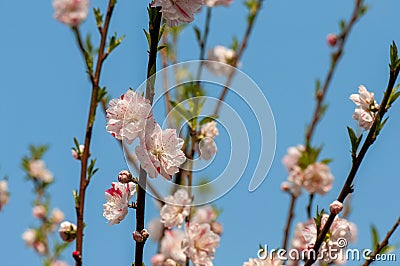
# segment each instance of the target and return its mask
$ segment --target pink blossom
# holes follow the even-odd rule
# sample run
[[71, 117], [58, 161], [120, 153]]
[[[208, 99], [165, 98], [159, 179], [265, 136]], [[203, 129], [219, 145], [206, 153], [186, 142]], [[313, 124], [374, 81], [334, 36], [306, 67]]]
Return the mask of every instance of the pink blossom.
[[178, 230], [166, 230], [163, 238], [161, 241], [160, 245], [160, 250], [161, 254], [163, 254], [166, 259], [170, 258], [181, 264], [185, 263], [186, 259], [186, 257], [184, 253], [183, 252], [182, 246], [182, 242], [184, 238], [184, 234], [182, 231]]
[[69, 266], [69, 265], [68, 263], [64, 261], [57, 260], [53, 262], [49, 265], [52, 266]]
[[152, 5], [156, 7], [161, 7], [161, 11], [169, 26], [175, 26], [181, 23], [191, 23], [194, 19], [194, 13], [198, 12], [201, 8], [203, 4], [203, 0], [153, 0]]
[[108, 221], [110, 225], [118, 224], [124, 219], [128, 212], [128, 205], [130, 200], [136, 192], [136, 185], [132, 182], [124, 184], [117, 182], [112, 182], [112, 188], [105, 191], [106, 203], [102, 205], [104, 210], [103, 215]]
[[121, 183], [128, 183], [132, 181], [132, 174], [127, 170], [123, 170], [119, 172], [118, 177], [118, 181]]
[[172, 179], [172, 175], [178, 172], [181, 164], [185, 162], [186, 158], [182, 150], [181, 149], [183, 145], [183, 139], [177, 137], [176, 130], [174, 129], [167, 129], [162, 131], [160, 126], [157, 123], [151, 133], [146, 128], [145, 141], [141, 141], [141, 145], [136, 147], [136, 154], [143, 168], [151, 178], [155, 178], [159, 173], [168, 180]]
[[298, 145], [295, 147], [289, 147], [287, 150], [287, 154], [283, 157], [282, 162], [282, 163], [286, 168], [289, 171], [298, 165], [299, 160], [302, 154], [305, 150], [304, 146], [302, 145]]
[[161, 221], [165, 227], [170, 228], [174, 226], [180, 227], [190, 212], [190, 205], [192, 201], [189, 197], [187, 191], [184, 189], [180, 189], [175, 192], [173, 196], [171, 195], [165, 198], [165, 205], [160, 209]]
[[148, 227], [150, 235], [151, 240], [152, 240], [155, 242], [159, 242], [161, 239], [162, 238], [164, 229], [164, 225], [161, 223], [160, 218], [155, 218], [148, 223]]
[[[326, 263], [330, 263], [335, 260], [335, 256], [329, 256], [332, 254], [338, 254], [338, 257], [347, 246], [347, 245], [352, 239], [352, 235], [350, 223], [346, 219], [340, 218], [336, 216], [334, 221], [328, 232], [326, 237], [320, 248], [319, 252], [324, 255], [322, 261]], [[317, 231], [315, 222], [310, 225], [305, 227], [303, 233], [304, 237], [309, 248], [313, 247], [317, 237]], [[321, 219], [321, 230], [325, 224], [328, 219], [329, 215], [324, 214]]]
[[22, 234], [22, 238], [26, 245], [30, 247], [33, 247], [33, 245], [36, 240], [37, 234], [36, 230], [32, 229], [28, 229]]
[[80, 158], [84, 150], [85, 146], [83, 145], [79, 145], [79, 150], [76, 150], [76, 148], [72, 149], [71, 152], [72, 157], [77, 160], [80, 160]]
[[182, 246], [185, 254], [188, 256], [195, 266], [201, 266], [203, 265], [208, 266], [212, 266], [213, 264], [212, 260], [214, 257], [216, 247], [219, 245], [220, 240], [220, 236], [211, 231], [209, 224], [202, 224], [192, 223], [186, 225], [185, 228], [186, 235]]
[[87, 0], [53, 0], [53, 6], [55, 10], [54, 17], [61, 22], [69, 26], [74, 27], [78, 26], [86, 19], [88, 11], [89, 1]]
[[304, 171], [304, 176], [303, 187], [310, 193], [317, 193], [323, 195], [327, 193], [332, 187], [333, 180], [334, 178], [330, 171], [329, 167], [325, 164], [318, 162], [308, 166]]
[[152, 117], [150, 102], [148, 100], [132, 90], [129, 90], [118, 99], [112, 99], [109, 103], [106, 113], [107, 113], [106, 117], [107, 121], [106, 130], [116, 138], [120, 140], [125, 139], [129, 144], [138, 137], [142, 137], [148, 119]]
[[374, 99], [374, 93], [370, 92], [363, 85], [359, 85], [359, 94], [351, 94], [350, 98], [357, 106], [355, 110], [353, 115], [353, 119], [358, 120], [359, 126], [367, 130], [371, 128], [375, 118], [375, 114], [379, 108], [379, 106]]
[[336, 200], [330, 204], [330, 212], [334, 214], [339, 214], [343, 209], [343, 204], [340, 202]]
[[228, 6], [234, 1], [232, 0], [205, 0], [205, 5], [209, 7], [214, 7], [222, 5], [227, 6]]
[[191, 222], [202, 224], [205, 223], [211, 223], [216, 220], [216, 215], [215, 211], [213, 207], [209, 205], [207, 205], [200, 207], [196, 208], [194, 215], [191, 218]]
[[307, 222], [303, 223], [298, 223], [295, 228], [294, 235], [291, 241], [292, 248], [298, 250], [298, 251], [302, 251], [308, 249], [308, 243], [305, 238], [304, 235], [305, 228], [314, 224], [315, 224], [314, 220], [313, 219], [309, 219]]
[[217, 127], [217, 123], [214, 121], [212, 121], [207, 123], [203, 125], [202, 124], [201, 131], [200, 129], [202, 135], [206, 137], [213, 138], [214, 138], [219, 135], [219, 132]]
[[34, 243], [33, 246], [34, 249], [38, 254], [43, 255], [46, 253], [47, 249], [46, 245], [42, 242], [38, 241]]
[[46, 217], [47, 211], [45, 207], [41, 205], [37, 205], [33, 207], [32, 214], [34, 218], [41, 219], [45, 217]]
[[76, 235], [77, 227], [76, 225], [68, 221], [65, 221], [60, 224], [59, 231], [58, 231], [60, 236], [63, 241], [67, 242], [71, 242], [75, 239]]
[[207, 62], [206, 64], [207, 68], [216, 75], [218, 76], [222, 76], [223, 75], [228, 76], [232, 70], [232, 67], [231, 67], [227, 65], [232, 65], [234, 59], [235, 59], [236, 55], [235, 51], [226, 47], [222, 46], [218, 45], [220, 46], [217, 46], [213, 49], [208, 51], [208, 60], [217, 62], [219, 63]]
[[8, 204], [9, 199], [8, 184], [6, 180], [1, 180], [0, 183], [0, 211], [1, 211], [4, 205]]
[[57, 224], [61, 223], [64, 218], [64, 213], [60, 210], [58, 208], [54, 208], [52, 211], [51, 217], [50, 219], [53, 224]]
[[217, 153], [218, 149], [215, 142], [213, 138], [207, 137], [202, 139], [201, 140], [199, 144], [200, 156], [203, 159], [208, 161], [209, 160], [214, 157], [215, 154]]
[[154, 255], [153, 255], [150, 261], [152, 265], [153, 266], [164, 266], [164, 264], [165, 258], [163, 254], [156, 254]]
[[42, 160], [33, 160], [29, 161], [29, 169], [28, 174], [32, 177], [36, 179], [40, 180], [45, 183], [50, 183], [53, 181], [53, 177], [52, 173], [48, 170], [46, 169], [45, 162]]

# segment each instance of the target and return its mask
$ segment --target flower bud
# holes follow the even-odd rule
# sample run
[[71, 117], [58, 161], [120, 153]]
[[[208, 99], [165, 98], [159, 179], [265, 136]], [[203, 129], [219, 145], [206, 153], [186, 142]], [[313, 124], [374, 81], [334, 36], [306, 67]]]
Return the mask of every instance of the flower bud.
[[343, 208], [343, 204], [340, 202], [336, 200], [330, 204], [330, 212], [336, 215], [337, 214], [341, 212]]
[[72, 242], [76, 237], [77, 226], [71, 222], [65, 221], [60, 224], [59, 233], [62, 240], [66, 242]]
[[47, 212], [46, 208], [42, 205], [38, 205], [34, 206], [34, 207], [32, 211], [32, 214], [34, 218], [41, 219], [46, 217]]
[[217, 222], [213, 222], [211, 225], [211, 230], [215, 233], [219, 235], [221, 235], [223, 231], [223, 227], [221, 223]]
[[38, 254], [43, 255], [46, 253], [47, 249], [46, 245], [42, 242], [38, 241], [37, 243], [36, 241], [33, 245], [34, 250], [38, 253]]
[[287, 182], [283, 182], [281, 185], [281, 190], [284, 192], [288, 192], [290, 189], [290, 184]]
[[141, 232], [141, 234], [145, 240], [146, 239], [149, 237], [149, 232], [145, 229], [144, 228]]
[[329, 34], [328, 34], [326, 39], [328, 44], [332, 47], [334, 47], [337, 43], [338, 38], [336, 34], [331, 34], [333, 33]]
[[135, 232], [131, 235], [133, 235], [133, 239], [137, 242], [143, 242], [144, 238], [141, 233], [137, 232], [139, 231], [133, 231]]
[[78, 259], [80, 259], [81, 256], [79, 251], [76, 250], [72, 252], [72, 254], [73, 258]]
[[119, 172], [118, 177], [118, 181], [121, 183], [128, 183], [132, 181], [132, 174], [127, 170], [123, 170]]
[[71, 150], [71, 154], [74, 159], [79, 160], [81, 159], [81, 156], [84, 150], [85, 146], [83, 145], [79, 145], [79, 150], [76, 150], [75, 148]]
[[51, 218], [50, 218], [52, 223], [57, 224], [61, 223], [64, 218], [64, 213], [60, 210], [56, 208], [52, 210]]
[[165, 257], [164, 255], [159, 253], [160, 254], [156, 254], [152, 256], [151, 260], [151, 264], [157, 266], [162, 266], [164, 265]]

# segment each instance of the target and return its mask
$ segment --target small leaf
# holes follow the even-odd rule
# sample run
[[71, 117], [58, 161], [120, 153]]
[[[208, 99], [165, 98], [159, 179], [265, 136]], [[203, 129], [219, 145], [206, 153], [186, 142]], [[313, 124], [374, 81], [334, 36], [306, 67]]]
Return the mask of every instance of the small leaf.
[[211, 116], [207, 116], [201, 119], [199, 123], [200, 126], [210, 122], [214, 121], [219, 117], [215, 115], [209, 115]]
[[101, 12], [99, 8], [94, 8], [93, 10], [96, 21], [97, 26], [99, 29], [102, 25], [103, 21], [103, 14], [101, 14]]
[[197, 41], [200, 47], [202, 46], [202, 42], [201, 33], [200, 29], [196, 26], [193, 27], [193, 28], [195, 32], [196, 38]]
[[149, 33], [150, 32], [148, 32], [144, 29], [142, 30], [144, 31], [147, 41], [148, 41], [148, 45], [150, 48], [151, 42], [151, 37]]
[[379, 244], [379, 237], [376, 227], [373, 225], [371, 225], [371, 229], [372, 241], [372, 248], [375, 249]]

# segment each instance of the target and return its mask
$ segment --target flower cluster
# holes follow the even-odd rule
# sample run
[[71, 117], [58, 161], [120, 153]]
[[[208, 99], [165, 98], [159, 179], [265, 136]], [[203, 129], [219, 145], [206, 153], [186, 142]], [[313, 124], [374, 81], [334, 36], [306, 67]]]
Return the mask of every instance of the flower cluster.
[[129, 202], [135, 193], [136, 191], [136, 185], [132, 182], [127, 183], [113, 182], [111, 188], [105, 191], [106, 203], [102, 205], [104, 210], [103, 215], [108, 221], [110, 225], [118, 224], [124, 219], [128, 212], [128, 208]]
[[53, 182], [53, 174], [47, 169], [44, 161], [39, 159], [34, 159], [29, 161], [29, 169], [28, 174], [33, 178], [44, 183], [49, 183]]
[[[341, 263], [345, 259], [344, 252], [348, 243], [354, 242], [356, 237], [356, 228], [354, 224], [349, 222], [343, 218], [339, 218], [336, 216], [334, 221], [328, 232], [324, 241], [319, 249], [319, 253], [322, 257], [321, 262], [330, 263]], [[292, 242], [292, 247], [300, 251], [313, 248], [315, 242], [317, 237], [317, 229], [315, 221], [310, 219], [308, 222], [298, 224]], [[323, 214], [321, 218], [321, 223], [320, 228], [323, 228], [329, 216], [328, 214]]]
[[[167, 229], [163, 231], [160, 227], [160, 223], [154, 220], [149, 224], [150, 234], [154, 241], [160, 241], [160, 252], [152, 257], [151, 262], [153, 266], [162, 265], [160, 266], [171, 265], [184, 265], [187, 257], [197, 266], [206, 265], [213, 265], [212, 260], [214, 257], [216, 247], [219, 245], [220, 235], [223, 230], [222, 225], [216, 221], [217, 217], [217, 213], [214, 208], [208, 205], [196, 208], [190, 222], [185, 224], [184, 231], [178, 229], [190, 211], [190, 207], [186, 205], [191, 203], [186, 191], [182, 189], [177, 191], [174, 195], [166, 198], [170, 202], [174, 202], [175, 206], [167, 202], [161, 210], [161, 222], [165, 225]], [[178, 227], [177, 229], [171, 228], [172, 225]]]
[[8, 203], [9, 199], [8, 185], [7, 180], [1, 180], [0, 183], [0, 211], [2, 210], [3, 206], [4, 206]]
[[180, 189], [173, 194], [175, 195], [171, 195], [165, 198], [165, 205], [161, 208], [160, 212], [161, 220], [165, 227], [170, 228], [176, 226], [180, 227], [184, 221], [186, 217], [190, 214], [190, 205], [192, 201], [189, 197], [187, 191], [184, 189]]
[[226, 47], [222, 46], [218, 45], [220, 46], [217, 46], [213, 49], [208, 51], [208, 60], [212, 61], [216, 61], [216, 63], [212, 62], [207, 62], [206, 64], [207, 68], [215, 74], [215, 75], [220, 76], [224, 75], [227, 76], [231, 73], [232, 69], [232, 65], [236, 55], [235, 51]]
[[284, 264], [276, 257], [274, 257], [272, 258], [269, 257], [264, 259], [256, 258], [250, 258], [248, 262], [243, 263], [243, 266], [281, 266]]
[[375, 119], [375, 115], [379, 108], [379, 106], [374, 99], [374, 93], [370, 92], [363, 85], [359, 85], [359, 94], [351, 94], [350, 98], [357, 106], [352, 117], [358, 121], [358, 125], [366, 130], [372, 129], [371, 128]]
[[55, 10], [54, 17], [61, 22], [69, 26], [74, 27], [78, 26], [86, 19], [88, 12], [89, 0], [54, 0], [53, 5]]
[[216, 122], [214, 120], [203, 125], [200, 130], [200, 141], [199, 145], [200, 155], [204, 160], [209, 160], [215, 155], [217, 151], [217, 147], [215, 143], [214, 138], [219, 135], [219, 133]]
[[332, 185], [334, 178], [330, 171], [330, 169], [325, 163], [321, 162], [314, 162], [307, 165], [302, 165], [300, 161], [302, 155], [305, 151], [304, 146], [300, 145], [296, 147], [292, 147], [288, 148], [287, 153], [283, 158], [282, 162], [288, 171], [289, 173], [287, 181], [282, 184], [282, 189], [289, 192], [297, 198], [301, 193], [302, 186], [308, 193], [312, 194], [316, 193], [322, 195], [326, 194], [332, 187]]
[[150, 102], [139, 94], [130, 89], [118, 99], [111, 100], [107, 109], [107, 121], [106, 130], [119, 140], [125, 139], [128, 144], [139, 137], [140, 145], [136, 147], [135, 152], [143, 168], [151, 178], [155, 178], [159, 174], [170, 181], [173, 174], [177, 173], [181, 164], [185, 162], [186, 158], [182, 150], [183, 140], [178, 137], [175, 129], [170, 129], [162, 130], [160, 126], [156, 123], [152, 114]]
[[154, 7], [161, 7], [161, 11], [169, 26], [175, 26], [181, 23], [191, 23], [194, 19], [194, 13], [198, 12], [201, 8], [203, 4], [203, 0], [153, 0], [151, 5]]

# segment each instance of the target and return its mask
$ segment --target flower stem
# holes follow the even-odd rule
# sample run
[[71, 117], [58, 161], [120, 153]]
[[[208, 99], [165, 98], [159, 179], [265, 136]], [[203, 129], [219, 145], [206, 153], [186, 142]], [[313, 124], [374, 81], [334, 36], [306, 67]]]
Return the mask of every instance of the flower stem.
[[[339, 202], [343, 203], [347, 196], [353, 192], [353, 183], [354, 179], [363, 159], [367, 152], [369, 148], [375, 141], [377, 137], [377, 132], [376, 130], [390, 106], [388, 104], [390, 96], [394, 88], [395, 83], [399, 74], [400, 66], [398, 66], [390, 70], [390, 76], [387, 88], [385, 92], [384, 97], [380, 105], [380, 107], [373, 124], [368, 134], [358, 155], [353, 160], [351, 169], [339, 195], [337, 199]], [[318, 255], [318, 251], [328, 232], [334, 220], [336, 215], [331, 212], [323, 228], [319, 234], [313, 248], [315, 252], [315, 254]], [[308, 260], [306, 262], [303, 266], [311, 266], [316, 260], [316, 255]]]
[[291, 224], [293, 220], [294, 216], [294, 211], [295, 205], [297, 198], [292, 193], [291, 195], [291, 199], [290, 204], [287, 221], [286, 223], [284, 235], [283, 244], [283, 249], [286, 250], [287, 250], [288, 239], [290, 232]]
[[[257, 0], [255, 7], [254, 5], [254, 10], [252, 10], [250, 15], [249, 15], [247, 28], [245, 32], [244, 36], [234, 59], [233, 58], [232, 67], [236, 67], [242, 56], [247, 46], [248, 41], [252, 31], [254, 27], [254, 23], [257, 16], [258, 15], [262, 5], [263, 0]], [[214, 110], [214, 114], [216, 117], [219, 113], [221, 106], [221, 105], [225, 98], [228, 91], [228, 89], [231, 84], [235, 71], [233, 71], [229, 73], [225, 86], [219, 97], [219, 99]]]
[[375, 249], [371, 256], [369, 256], [369, 259], [364, 262], [363, 266], [367, 266], [374, 262], [377, 255], [380, 254], [384, 247], [385, 247], [388, 245], [390, 237], [391, 237], [397, 228], [400, 224], [400, 215], [397, 220], [390, 230], [386, 235], [386, 236], [378, 245]]
[[[160, 30], [161, 20], [162, 14], [159, 7], [153, 7], [149, 6], [149, 31], [150, 39], [149, 56], [147, 70], [146, 93], [146, 97], [152, 105], [154, 94], [154, 87], [156, 68], [156, 63], [158, 48]], [[136, 231], [140, 233], [144, 229], [145, 217], [146, 190], [147, 180], [147, 173], [141, 166], [140, 168], [139, 183], [137, 195], [136, 223]], [[136, 242], [135, 253], [135, 261], [134, 265], [141, 266], [143, 263], [143, 252], [145, 243], [145, 239], [141, 242]]]
[[[76, 243], [76, 250], [79, 255], [74, 257], [77, 266], [82, 265], [83, 255], [83, 240], [84, 218], [85, 195], [89, 180], [87, 176], [88, 161], [90, 156], [90, 147], [92, 135], [92, 131], [96, 113], [96, 109], [98, 104], [98, 94], [100, 77], [103, 63], [106, 57], [105, 49], [108, 30], [115, 4], [115, 0], [110, 0], [107, 9], [103, 26], [99, 28], [100, 34], [101, 36], [97, 59], [96, 68], [94, 73], [88, 72], [92, 85], [92, 91], [89, 110], [84, 143], [85, 148], [81, 156], [81, 166], [79, 192], [79, 199], [76, 203], [77, 228]], [[83, 44], [78, 28], [74, 27], [73, 30], [75, 34], [78, 45], [85, 59], [88, 54]], [[87, 63], [86, 65], [87, 69], [90, 69]]]

